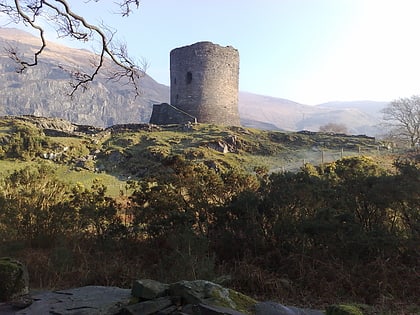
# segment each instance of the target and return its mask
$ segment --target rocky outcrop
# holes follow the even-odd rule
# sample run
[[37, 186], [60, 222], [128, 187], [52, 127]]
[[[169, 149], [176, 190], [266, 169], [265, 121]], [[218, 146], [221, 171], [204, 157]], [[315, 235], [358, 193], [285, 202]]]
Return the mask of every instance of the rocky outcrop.
[[132, 290], [114, 287], [90, 286], [65, 290], [38, 293], [31, 296], [32, 304], [26, 307], [14, 303], [0, 304], [0, 313], [7, 315], [29, 315], [33, 314], [80, 315], [150, 315], [154, 314], [193, 315], [324, 315], [321, 311], [289, 307], [273, 302], [258, 302], [250, 297], [212, 282], [203, 280], [187, 281], [182, 281], [170, 284], [166, 284], [148, 279], [134, 281]]
[[[26, 267], [17, 260], [10, 258], [0, 258], [0, 303], [0, 313], [6, 315], [29, 315], [33, 314], [80, 315], [176, 315], [325, 315], [322, 311], [283, 305], [275, 302], [259, 302], [250, 297], [216, 283], [204, 280], [182, 281], [168, 284], [149, 279], [137, 280], [133, 282], [132, 290], [115, 287], [89, 286], [65, 290], [41, 292], [34, 294], [28, 294], [28, 273]], [[364, 315], [358, 307], [345, 305], [333, 305], [327, 308], [326, 315]]]
[[[132, 291], [132, 295], [138, 300], [138, 303], [125, 307], [126, 314], [135, 315], [139, 314], [154, 314], [153, 312], [161, 312], [158, 314], [189, 314], [193, 315], [206, 314], [230, 314], [234, 315], [245, 314], [252, 314], [252, 308], [258, 302], [251, 298], [233, 290], [225, 288], [212, 282], [203, 280], [189, 281], [182, 281], [170, 284], [164, 284], [151, 280], [139, 280], [134, 282]], [[145, 311], [150, 309], [150, 313]]]
[[182, 281], [170, 284], [164, 284], [151, 280], [138, 280], [133, 284], [132, 294], [134, 298], [138, 299], [138, 303], [127, 306], [123, 309], [123, 314], [135, 315], [162, 314], [218, 315], [322, 315], [325, 314], [320, 311], [291, 307], [287, 307], [274, 302], [258, 302], [250, 297], [236, 291], [212, 282], [203, 280], [187, 281]]
[[231, 152], [232, 153], [237, 153], [239, 149], [240, 144], [238, 142], [237, 136], [233, 135], [228, 135], [230, 136], [225, 137], [222, 139], [205, 143], [202, 144], [202, 145], [214, 150], [218, 151], [224, 154]]

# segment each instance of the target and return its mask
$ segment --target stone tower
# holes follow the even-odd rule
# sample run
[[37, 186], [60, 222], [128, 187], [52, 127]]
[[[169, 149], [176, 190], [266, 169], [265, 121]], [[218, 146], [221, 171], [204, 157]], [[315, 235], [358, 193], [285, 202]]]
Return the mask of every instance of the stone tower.
[[225, 125], [240, 125], [238, 106], [239, 64], [239, 52], [231, 46], [225, 47], [209, 42], [199, 42], [192, 45], [173, 49], [170, 54], [170, 78], [171, 104], [163, 103], [154, 105], [150, 120], [151, 124], [180, 124], [189, 122], [210, 123]]
[[238, 106], [239, 62], [239, 54], [237, 50], [230, 46], [225, 47], [209, 42], [199, 42], [192, 45], [178, 48], [171, 51], [170, 56], [170, 77], [171, 105], [195, 118], [200, 123], [213, 123], [223, 125], [240, 125]]

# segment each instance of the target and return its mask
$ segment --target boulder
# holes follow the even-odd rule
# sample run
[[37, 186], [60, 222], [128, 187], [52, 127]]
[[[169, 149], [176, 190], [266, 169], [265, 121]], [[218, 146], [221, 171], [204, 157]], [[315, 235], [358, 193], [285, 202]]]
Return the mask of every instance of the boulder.
[[0, 258], [0, 301], [7, 301], [23, 295], [28, 294], [29, 290], [29, 279], [28, 272], [26, 266], [17, 260], [8, 257]]
[[229, 148], [227, 144], [224, 141], [220, 140], [219, 141], [209, 142], [207, 145], [209, 148], [215, 150], [224, 154], [229, 153]]
[[175, 297], [178, 296], [181, 298], [182, 304], [188, 304], [197, 305], [202, 304], [226, 308], [247, 314], [250, 313], [251, 307], [258, 302], [253, 299], [236, 291], [225, 288], [217, 284], [203, 280], [196, 280], [194, 281], [181, 281], [170, 285], [169, 290], [170, 294]]
[[149, 279], [145, 279], [141, 280], [137, 280], [133, 282], [132, 291], [131, 293], [133, 297], [139, 298], [141, 300], [149, 300], [164, 296], [169, 288], [169, 285], [153, 280]]
[[174, 283], [169, 286], [169, 291], [171, 296], [177, 296], [181, 298], [185, 304], [198, 304], [202, 302], [206, 298], [205, 291], [205, 286], [210, 282], [203, 280], [198, 280], [194, 281], [182, 281]]

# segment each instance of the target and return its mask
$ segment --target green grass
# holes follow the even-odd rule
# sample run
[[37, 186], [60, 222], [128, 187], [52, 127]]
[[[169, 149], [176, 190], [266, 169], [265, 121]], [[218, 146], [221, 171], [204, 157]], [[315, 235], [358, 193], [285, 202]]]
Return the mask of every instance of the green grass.
[[7, 160], [0, 160], [0, 176], [2, 177], [6, 176], [16, 170], [22, 169], [23, 168], [27, 166], [35, 165], [36, 164], [30, 161]]
[[[72, 170], [66, 165], [56, 165], [57, 177], [62, 181], [71, 185], [73, 184], [80, 183], [85, 187], [91, 187], [95, 181], [98, 181], [106, 186], [108, 196], [113, 197], [117, 197], [122, 189], [124, 192], [127, 178], [118, 178], [112, 175], [104, 173], [96, 173], [86, 170]], [[4, 177], [16, 170], [18, 170], [28, 166], [37, 166], [40, 162], [45, 163], [53, 163], [49, 161], [26, 161], [0, 160], [0, 177]]]
[[108, 196], [115, 197], [119, 195], [121, 190], [123, 191], [125, 190], [126, 180], [117, 178], [117, 177], [104, 173], [94, 173], [90, 171], [86, 170], [81, 170], [77, 171], [73, 170], [69, 170], [69, 168], [65, 166], [59, 166], [57, 170], [57, 175], [65, 182], [69, 184], [81, 183], [85, 187], [91, 187], [96, 180], [103, 184], [107, 187], [107, 192]]

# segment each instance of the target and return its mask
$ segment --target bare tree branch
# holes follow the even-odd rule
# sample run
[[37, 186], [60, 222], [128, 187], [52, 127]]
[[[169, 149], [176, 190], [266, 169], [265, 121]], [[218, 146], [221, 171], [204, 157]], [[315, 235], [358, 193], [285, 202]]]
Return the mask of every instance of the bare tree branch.
[[[60, 38], [71, 38], [81, 42], [91, 41], [95, 38], [99, 39], [99, 49], [92, 69], [87, 72], [82, 69], [73, 70], [65, 69], [72, 77], [70, 96], [80, 89], [85, 90], [89, 83], [95, 80], [101, 70], [105, 68], [105, 63], [108, 58], [117, 70], [110, 73], [109, 79], [126, 79], [128, 83], [132, 86], [136, 96], [140, 94], [139, 83], [139, 79], [145, 74], [146, 64], [139, 65], [129, 56], [126, 44], [116, 44], [114, 40], [115, 31], [113, 32], [107, 27], [103, 25], [99, 27], [90, 23], [82, 16], [74, 12], [66, 0], [0, 0], [0, 13], [6, 14], [15, 23], [21, 23], [30, 27], [38, 31], [41, 43], [39, 49], [33, 54], [33, 61], [29, 62], [16, 50], [9, 47], [6, 51], [8, 54], [19, 66], [18, 72], [22, 72], [26, 69], [37, 65], [40, 57], [47, 45], [44, 28], [40, 26], [39, 19], [43, 18], [47, 20], [56, 31]], [[132, 11], [132, 7], [138, 8], [140, 4], [140, 0], [126, 0], [115, 3], [120, 9], [119, 15], [128, 16]], [[94, 0], [96, 3], [100, 0]]]
[[120, 14], [123, 16], [128, 16], [131, 12], [131, 6], [134, 5], [138, 8], [140, 4], [140, 1], [138, 0], [126, 0], [128, 1], [123, 1], [123, 2], [119, 4], [120, 8]]
[[[132, 6], [135, 6], [136, 9], [138, 9], [140, 5], [140, 0], [127, 0], [123, 1], [115, 2], [113, 3], [120, 7], [120, 11], [116, 13], [124, 17], [129, 16], [132, 12]], [[96, 2], [100, 2], [100, 0], [87, 0], [87, 2], [91, 2], [92, 1]]]
[[28, 24], [33, 28], [39, 31], [39, 35], [41, 40], [41, 46], [34, 54], [34, 60], [30, 63], [21, 59], [17, 53], [12, 51], [9, 52], [12, 59], [17, 62], [20, 66], [18, 72], [22, 72], [28, 67], [36, 66], [38, 63], [38, 57], [46, 47], [46, 42], [44, 36], [44, 32], [43, 28], [38, 25], [34, 22], [35, 18], [31, 19], [22, 9], [19, 0], [14, 0], [15, 5], [17, 14], [23, 19], [23, 23]]

